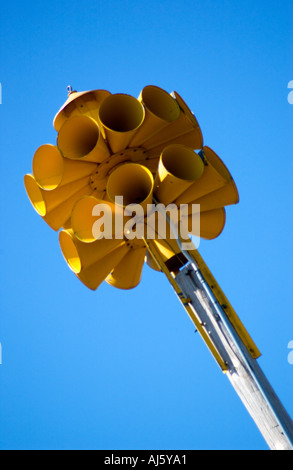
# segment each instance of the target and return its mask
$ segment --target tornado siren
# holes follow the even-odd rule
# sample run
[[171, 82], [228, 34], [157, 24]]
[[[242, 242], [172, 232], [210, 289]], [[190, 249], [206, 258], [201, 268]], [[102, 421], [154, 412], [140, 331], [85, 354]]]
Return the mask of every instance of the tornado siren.
[[[122, 228], [132, 218], [121, 210], [130, 205], [140, 205], [144, 212], [144, 224], [147, 225], [147, 208], [159, 204], [177, 206], [188, 205], [188, 234], [207, 239], [216, 238], [222, 231], [226, 221], [225, 206], [238, 203], [238, 192], [232, 177], [224, 164], [214, 151], [203, 144], [203, 136], [197, 120], [181, 97], [175, 92], [171, 94], [156, 86], [145, 86], [138, 98], [125, 94], [112, 94], [104, 89], [79, 93], [70, 90], [68, 99], [54, 118], [54, 126], [57, 133], [56, 145], [46, 144], [37, 149], [33, 158], [32, 173], [25, 176], [25, 188], [33, 207], [52, 229], [60, 232], [59, 239], [62, 252], [71, 270], [89, 289], [97, 289], [104, 280], [111, 285], [123, 289], [131, 289], [139, 284], [145, 261], [156, 270], [160, 270], [148, 250], [148, 240], [146, 232], [139, 237], [128, 237]], [[106, 240], [94, 237], [94, 228], [101, 220], [101, 213], [94, 213], [97, 206], [111, 209], [112, 237]], [[166, 262], [178, 255], [178, 248], [172, 237], [172, 229], [168, 227], [166, 236], [157, 235], [155, 242]], [[113, 228], [121, 213], [123, 222], [118, 240]], [[197, 214], [198, 224], [192, 227], [193, 207], [199, 204], [200, 209]], [[121, 199], [122, 205], [116, 204]]]
[[28, 196], [35, 210], [52, 229], [59, 232], [61, 250], [70, 269], [81, 282], [91, 290], [96, 290], [103, 282], [120, 289], [132, 289], [140, 283], [145, 262], [155, 271], [164, 273], [181, 303], [221, 369], [227, 376], [271, 449], [293, 449], [293, 423], [256, 361], [260, 352], [194, 245], [192, 236], [210, 240], [219, 236], [226, 223], [226, 206], [238, 203], [239, 199], [237, 188], [231, 174], [216, 152], [204, 144], [202, 133], [196, 118], [177, 92], [169, 94], [157, 86], [145, 86], [137, 99], [127, 94], [112, 94], [104, 89], [78, 93], [70, 89], [68, 99], [54, 118], [54, 126], [57, 133], [56, 144], [43, 144], [35, 153], [32, 164], [32, 174], [25, 175], [24, 182]]

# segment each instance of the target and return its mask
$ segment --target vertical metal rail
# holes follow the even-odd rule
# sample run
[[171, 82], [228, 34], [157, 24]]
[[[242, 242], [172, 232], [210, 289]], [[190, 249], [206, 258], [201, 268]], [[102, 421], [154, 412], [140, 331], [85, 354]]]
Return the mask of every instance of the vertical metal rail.
[[[224, 306], [220, 304], [219, 299], [226, 298], [202, 259], [196, 249], [189, 251], [182, 250], [181, 240], [177, 240], [178, 245], [186, 260], [185, 264], [181, 264], [180, 268], [170, 271], [154, 241], [146, 241], [149, 251], [160, 268], [168, 278], [177, 296], [201, 335], [220, 367], [226, 374], [271, 450], [293, 450], [293, 422], [280, 401], [261, 369], [250, 347], [251, 341], [247, 333], [241, 334], [245, 330], [237, 316], [228, 316]], [[214, 293], [215, 283], [217, 288], [217, 294]], [[199, 267], [204, 267], [205, 275]]]
[[261, 432], [271, 450], [293, 450], [293, 423], [262, 371], [255, 359], [253, 359], [226, 316], [225, 312], [218, 303], [198, 268], [194, 262], [189, 264], [180, 271], [175, 278], [176, 282], [184, 295], [190, 297], [190, 305], [199, 316], [212, 339], [216, 348], [227, 365], [226, 375], [246, 407]]

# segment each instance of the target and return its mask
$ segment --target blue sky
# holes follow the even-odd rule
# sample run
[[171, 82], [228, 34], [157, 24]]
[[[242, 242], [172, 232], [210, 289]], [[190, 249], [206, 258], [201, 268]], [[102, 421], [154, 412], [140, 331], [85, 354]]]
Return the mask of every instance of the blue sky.
[[228, 208], [226, 229], [217, 240], [201, 243], [200, 251], [262, 353], [259, 363], [290, 414], [293, 415], [293, 366], [288, 363], [288, 344], [293, 338], [292, 295], [292, 182], [292, 140], [293, 106], [288, 103], [288, 82], [293, 79], [293, 6], [291, 1], [213, 0], [128, 1], [52, 1], [10, 1], [1, 12], [0, 51], [0, 81], [2, 85], [2, 102], [0, 106], [1, 202], [1, 297], [0, 340], [2, 351], [0, 417], [0, 449], [267, 449], [265, 442], [226, 378], [221, 372], [164, 278], [146, 267], [141, 284], [135, 290], [123, 292], [104, 284], [94, 293], [86, 289], [67, 268], [59, 248], [58, 237], [31, 208], [23, 186], [23, 174], [30, 172], [33, 154], [40, 145], [57, 141], [52, 118], [67, 98], [66, 88], [69, 84], [79, 91], [101, 88], [138, 96], [144, 85], [157, 85], [168, 91], [177, 90], [194, 112], [202, 128], [205, 144], [213, 148], [227, 164], [239, 188], [240, 205]]

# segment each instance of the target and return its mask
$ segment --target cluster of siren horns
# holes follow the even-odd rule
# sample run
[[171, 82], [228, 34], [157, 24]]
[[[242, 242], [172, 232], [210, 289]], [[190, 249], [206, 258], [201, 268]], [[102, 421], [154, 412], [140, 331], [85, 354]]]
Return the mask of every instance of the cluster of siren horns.
[[[104, 90], [81, 92], [70, 91], [68, 99], [54, 118], [54, 127], [57, 132], [57, 145], [46, 144], [40, 147], [33, 156], [32, 173], [25, 175], [24, 181], [27, 194], [34, 208], [49, 226], [56, 231], [60, 230], [59, 237], [62, 253], [72, 271], [89, 288], [95, 290], [104, 281], [118, 288], [129, 289], [139, 284], [145, 261], [154, 269], [158, 268], [148, 248], [148, 240], [127, 238], [97, 239], [93, 236], [93, 226], [98, 217], [94, 215], [94, 207], [101, 202], [109, 205], [114, 212], [118, 210], [115, 201], [118, 196], [123, 198], [123, 204], [139, 204], [144, 208], [155, 201], [162, 204], [189, 205], [200, 204], [200, 233], [193, 234], [206, 239], [213, 239], [221, 233], [225, 224], [225, 206], [237, 203], [239, 199], [237, 188], [229, 171], [214, 151], [203, 144], [202, 132], [195, 117], [181, 97], [175, 91], [171, 94], [156, 86], [145, 86], [138, 99], [126, 94], [113, 94]], [[165, 239], [152, 240], [166, 262], [181, 252], [176, 243], [169, 234]]]

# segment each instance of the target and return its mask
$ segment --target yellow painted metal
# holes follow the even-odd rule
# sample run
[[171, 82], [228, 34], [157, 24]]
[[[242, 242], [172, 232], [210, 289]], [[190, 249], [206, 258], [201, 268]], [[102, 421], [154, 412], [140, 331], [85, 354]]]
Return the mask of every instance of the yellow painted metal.
[[[198, 207], [196, 206], [193, 214], [187, 216], [188, 220], [187, 221], [185, 216], [180, 217], [180, 223], [179, 227], [173, 220], [173, 228], [175, 226], [181, 238], [186, 238], [185, 242], [189, 244], [189, 239], [188, 235], [192, 234], [194, 236], [209, 240], [217, 238], [222, 232], [225, 226], [226, 220], [226, 213], [225, 208], [221, 208], [204, 212], [198, 212]], [[162, 255], [165, 249], [172, 256], [173, 252], [179, 252], [178, 245], [173, 232], [166, 220], [164, 215], [156, 212], [151, 221], [150, 216], [147, 220], [148, 224], [151, 228], [147, 227], [149, 231], [144, 233], [150, 234], [149, 238], [155, 239], [155, 243], [163, 250]], [[162, 232], [164, 222], [166, 232]], [[185, 229], [185, 234], [184, 232], [182, 228], [183, 226]]]
[[56, 131], [58, 132], [65, 121], [70, 117], [81, 114], [89, 116], [97, 120], [98, 118], [98, 110], [102, 102], [105, 98], [111, 94], [109, 91], [103, 90], [92, 90], [94, 91], [78, 92], [74, 91], [70, 92], [68, 98], [64, 104], [58, 112], [54, 118], [53, 124]]
[[[202, 212], [200, 214], [200, 237], [210, 240], [217, 238], [222, 232], [225, 226], [226, 220], [226, 213], [225, 208], [219, 208], [219, 209]], [[192, 234], [195, 235], [197, 234]]]
[[129, 146], [134, 147], [143, 145], [144, 142], [174, 121], [179, 118], [180, 113], [180, 109], [175, 99], [171, 97], [169, 93], [156, 86], [149, 85], [149, 86], [144, 87], [138, 99], [143, 104], [145, 111], [145, 117], [142, 124], [135, 134], [130, 143]]
[[62, 230], [59, 235], [59, 239], [60, 245], [63, 255], [71, 270], [76, 273], [80, 273], [84, 269], [99, 261], [119, 246], [125, 244], [123, 240], [107, 239], [97, 240], [90, 244], [82, 242], [76, 238], [72, 229], [68, 230]]
[[34, 155], [32, 165], [34, 178], [40, 187], [45, 190], [53, 190], [64, 185], [78, 180], [93, 173], [97, 167], [97, 164], [89, 162], [79, 162], [64, 158], [59, 150], [56, 146], [49, 144], [45, 144], [38, 148]]
[[156, 248], [156, 251], [159, 255], [161, 260], [165, 263], [172, 258], [177, 255], [179, 256], [181, 252], [180, 248], [179, 248], [176, 240], [174, 239], [168, 238], [170, 239], [161, 239], [151, 240], [151, 246]]
[[82, 115], [77, 115], [70, 118], [64, 122], [58, 134], [57, 141], [57, 145], [62, 154], [66, 158], [100, 163], [107, 159], [110, 155], [110, 152], [101, 134], [99, 126], [95, 120], [88, 116]]
[[[94, 230], [95, 224], [99, 219], [101, 223], [101, 232], [106, 232], [108, 227], [111, 223], [111, 233], [108, 234], [109, 237], [115, 237], [122, 240], [124, 236], [124, 226], [126, 222], [130, 217], [125, 216], [123, 208], [108, 201], [102, 200], [92, 196], [85, 196], [77, 201], [72, 210], [71, 217], [71, 225], [74, 235], [81, 241], [85, 243], [92, 243], [96, 241]], [[108, 223], [106, 228], [103, 223], [106, 219], [108, 217]], [[99, 213], [94, 209], [97, 208]]]
[[153, 197], [154, 181], [152, 173], [144, 166], [134, 163], [125, 163], [118, 167], [110, 174], [107, 185], [107, 193], [110, 201], [115, 202], [115, 197], [123, 197], [123, 205], [124, 207], [130, 204], [138, 204], [145, 210], [147, 209], [147, 205], [152, 203]]
[[[145, 240], [148, 248], [148, 263], [151, 268], [163, 272], [168, 278], [176, 291], [176, 282], [173, 275], [188, 261], [182, 252], [176, 239], [169, 239], [167, 240]], [[224, 310], [231, 323], [253, 358], [258, 358], [261, 354], [254, 342], [239, 318], [222, 290], [196, 248], [187, 251], [189, 258], [193, 259], [205, 278], [215, 297]], [[225, 366], [216, 353], [215, 358], [224, 371]], [[211, 346], [209, 337], [203, 336], [209, 347]], [[198, 328], [198, 321], [188, 312], [196, 325]], [[213, 353], [215, 353], [215, 348], [210, 348]]]
[[[188, 303], [188, 299], [184, 299], [176, 282], [175, 276], [176, 272], [172, 272], [168, 266], [172, 257], [172, 253], [178, 257], [180, 252], [178, 245], [176, 250], [175, 241], [167, 247], [166, 241], [160, 244], [156, 240], [146, 241], [149, 254], [150, 264], [152, 268], [162, 271], [167, 277], [169, 281], [172, 285], [187, 312], [199, 331], [208, 347], [223, 371], [227, 370], [226, 364], [222, 359], [214, 344], [213, 344], [191, 309]], [[225, 311], [231, 323], [253, 358], [258, 358], [261, 354], [257, 347], [233, 308], [217, 282], [199, 253], [198, 250], [188, 250], [189, 256], [193, 258], [211, 289], [219, 303]], [[175, 262], [172, 266], [176, 266]]]
[[239, 194], [236, 185], [234, 181], [230, 181], [230, 182], [221, 188], [202, 197], [191, 202], [189, 207], [189, 211], [191, 211], [192, 204], [200, 204], [201, 211], [208, 211], [219, 208], [223, 208], [223, 207], [239, 203]]
[[129, 95], [123, 94], [115, 94], [107, 97], [102, 103], [99, 109], [99, 121], [103, 135], [107, 141], [113, 153], [117, 153], [125, 149], [128, 145], [138, 129], [143, 124], [145, 112], [144, 108], [140, 102], [135, 98]]
[[144, 165], [145, 166], [151, 171], [155, 179], [158, 170], [159, 160], [159, 156], [155, 157], [157, 158], [147, 158], [144, 162], [143, 160], [138, 162], [139, 163]]
[[45, 191], [39, 187], [33, 175], [27, 174], [24, 178], [24, 183], [27, 194], [34, 208], [37, 212], [52, 229], [56, 231], [67, 224], [71, 216], [71, 212], [74, 205], [79, 199], [85, 195], [91, 194], [92, 190], [89, 184], [89, 178], [86, 177], [72, 183], [67, 184], [51, 191]]
[[112, 286], [117, 288], [126, 290], [134, 288], [140, 283], [147, 249], [143, 241], [141, 241], [141, 246], [131, 246], [131, 249], [114, 269], [106, 278], [105, 281]]
[[168, 145], [178, 143], [188, 146], [193, 149], [201, 149], [203, 146], [203, 136], [199, 125], [195, 117], [181, 97], [177, 93], [176, 100], [180, 108], [180, 114], [178, 118], [146, 141], [143, 144], [146, 149], [151, 150], [152, 154], [160, 153]]
[[157, 263], [151, 252], [148, 250], [147, 250], [145, 258], [145, 263], [152, 269], [158, 272], [162, 272], [161, 268]]
[[176, 204], [187, 204], [196, 201], [204, 196], [217, 190], [233, 182], [233, 179], [229, 171], [218, 155], [213, 150], [208, 147], [204, 147], [201, 154], [204, 160], [205, 166], [204, 171], [200, 179], [198, 180], [180, 196], [176, 200]]
[[198, 122], [194, 114], [178, 92], [174, 91], [171, 94], [171, 95], [177, 102], [180, 108], [188, 119], [192, 123], [197, 127], [200, 127]]
[[[225, 206], [237, 203], [239, 199], [238, 191], [230, 172], [216, 153], [208, 146], [203, 147], [203, 136], [196, 118], [179, 94], [175, 92], [171, 95], [157, 86], [145, 86], [138, 99], [126, 94], [113, 94], [103, 89], [80, 93], [72, 92], [54, 118], [54, 127], [58, 133], [57, 146], [49, 144], [39, 147], [33, 158], [33, 175], [26, 175], [24, 179], [26, 191], [34, 208], [55, 231], [63, 227], [59, 237], [62, 252], [70, 268], [87, 287], [94, 290], [105, 280], [111, 285], [123, 289], [131, 289], [140, 282], [144, 261], [155, 270], [163, 272], [167, 277], [196, 327], [222, 369], [226, 370], [226, 365], [191, 307], [190, 299], [185, 299], [176, 282], [176, 272], [191, 259], [195, 261], [219, 303], [225, 311], [231, 323], [254, 358], [259, 357], [260, 353], [197, 250], [181, 251], [176, 240], [172, 237], [169, 225], [165, 239], [128, 240], [123, 238], [125, 223], [131, 217], [125, 216], [124, 207], [130, 204], [140, 204], [143, 208], [145, 217], [148, 204], [152, 204], [154, 192], [159, 203], [189, 204], [188, 227], [192, 227], [192, 204], [200, 204], [200, 233], [200, 237], [210, 239], [217, 237], [223, 230], [226, 218]], [[95, 222], [101, 222], [101, 214], [94, 211], [97, 204], [105, 204], [111, 213], [111, 228], [115, 237], [97, 240], [93, 231]], [[114, 206], [116, 196], [123, 196], [122, 207]], [[117, 240], [116, 218], [122, 226], [120, 236]], [[193, 150], [200, 150], [199, 155]]]
[[[144, 147], [149, 151], [150, 158], [157, 157], [159, 156], [166, 146], [175, 144], [179, 144], [184, 145], [191, 148], [191, 149], [195, 150], [199, 149], [202, 144], [201, 140], [201, 132], [199, 128], [195, 127], [187, 133], [173, 138], [172, 139], [170, 133], [169, 139], [155, 147], [150, 147], [150, 144], [147, 142], [144, 143]], [[179, 121], [180, 117], [178, 120]]]
[[154, 193], [159, 202], [167, 205], [173, 201], [196, 181], [200, 178], [204, 170], [204, 165], [202, 160], [198, 154], [188, 147], [179, 144], [175, 144], [166, 147], [163, 151], [161, 155], [157, 174], [155, 180], [155, 189]]
[[[218, 156], [208, 147], [203, 147], [203, 139], [200, 127], [194, 115], [179, 94], [175, 92], [171, 95], [161, 88], [150, 85], [143, 88], [138, 99], [126, 94], [112, 94], [104, 89], [81, 93], [71, 92], [66, 102], [54, 117], [54, 126], [57, 132], [57, 145], [45, 144], [36, 151], [33, 160], [33, 175], [25, 175], [25, 186], [29, 197], [35, 209], [54, 230], [72, 229], [77, 239], [84, 244], [96, 244], [93, 228], [101, 225], [102, 215], [92, 213], [97, 204], [107, 204], [111, 211], [113, 236], [117, 235], [116, 219], [120, 219], [121, 239], [124, 235], [123, 230], [130, 217], [118, 213], [118, 206], [114, 206], [115, 196], [123, 196], [123, 209], [130, 204], [140, 204], [143, 208], [145, 217], [147, 205], [152, 204], [154, 191], [158, 201], [166, 205], [173, 203], [190, 205], [188, 224], [191, 228], [192, 214], [191, 203], [200, 204], [200, 234], [202, 238], [212, 239], [220, 234], [225, 224], [225, 206], [237, 202], [239, 198], [236, 186], [228, 170]], [[169, 267], [182, 263], [182, 255], [167, 226], [166, 240], [153, 240], [154, 247]], [[123, 280], [118, 267], [107, 280], [114, 286], [125, 288], [134, 285], [140, 274], [133, 268]], [[130, 266], [135, 264], [135, 252], [140, 249], [138, 265], [141, 263], [143, 248], [133, 247], [127, 258]], [[155, 269], [161, 270], [148, 249], [145, 254], [146, 262]], [[155, 222], [158, 236], [158, 213]], [[193, 149], [201, 149], [200, 156]], [[88, 278], [81, 275], [86, 285]]]
[[130, 249], [123, 240], [107, 239], [98, 240], [93, 243], [89, 244], [81, 242], [74, 236], [73, 231], [61, 231], [59, 235], [59, 240], [62, 253], [69, 267], [86, 286], [93, 290], [97, 289], [109, 274], [120, 262]]
[[[188, 217], [188, 223], [189, 233], [195, 236], [200, 237], [204, 239], [211, 240], [217, 238], [222, 232], [225, 226], [226, 220], [226, 213], [225, 208], [222, 207], [217, 209], [204, 212], [200, 211], [200, 213], [196, 212], [195, 214]], [[200, 222], [199, 226], [200, 230], [199, 234], [196, 228], [197, 224], [192, 222], [192, 218], [200, 217]], [[195, 227], [195, 229], [192, 228]]]
[[231, 323], [253, 358], [256, 359], [262, 355], [236, 313], [226, 296], [222, 290], [206, 264], [198, 251], [199, 250], [190, 250], [189, 253], [196, 263], [212, 291], [215, 297], [221, 306], [225, 311]]
[[96, 290], [102, 283], [109, 274], [119, 263], [128, 252], [129, 248], [125, 244], [117, 248], [107, 256], [103, 258], [96, 264], [91, 265], [91, 266], [77, 274], [77, 276], [82, 283], [92, 290]]
[[165, 275], [169, 281], [190, 318], [194, 324], [198, 332], [199, 332], [208, 348], [219, 365], [223, 372], [227, 371], [227, 366], [207, 333], [194, 313], [190, 306], [190, 300], [185, 298], [177, 284], [175, 278], [174, 273], [167, 268], [166, 261], [162, 256], [162, 252], [158, 248], [157, 242], [153, 241], [146, 241], [147, 247], [149, 252], [155, 261], [158, 266], [160, 266], [161, 270]]
[[45, 194], [40, 188], [35, 179], [33, 175], [27, 174], [24, 178], [24, 183], [27, 194], [32, 205], [38, 214], [42, 216], [43, 217], [45, 216], [47, 211], [46, 207], [46, 203], [43, 195]]
[[111, 173], [118, 168], [121, 164], [133, 162], [134, 163], [138, 163], [146, 166], [147, 161], [148, 157], [147, 152], [142, 148], [128, 148], [116, 154], [111, 155], [111, 157], [99, 164], [97, 168], [90, 177], [90, 184], [93, 189], [93, 195], [98, 198], [103, 199], [109, 200], [106, 189], [109, 177]]

